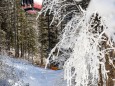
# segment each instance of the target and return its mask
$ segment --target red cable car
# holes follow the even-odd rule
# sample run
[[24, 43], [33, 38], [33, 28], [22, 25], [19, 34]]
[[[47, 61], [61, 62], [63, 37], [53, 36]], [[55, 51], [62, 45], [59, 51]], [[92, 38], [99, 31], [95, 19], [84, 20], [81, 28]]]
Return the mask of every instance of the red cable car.
[[39, 12], [42, 8], [42, 0], [22, 0], [21, 3], [22, 7], [27, 13], [32, 14], [36, 14], [38, 10]]

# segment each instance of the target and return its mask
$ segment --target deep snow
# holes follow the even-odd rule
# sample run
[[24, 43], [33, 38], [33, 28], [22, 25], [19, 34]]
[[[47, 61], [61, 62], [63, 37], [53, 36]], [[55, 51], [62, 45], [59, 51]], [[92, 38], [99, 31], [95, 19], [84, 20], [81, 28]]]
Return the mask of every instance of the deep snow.
[[[12, 67], [14, 69], [12, 70], [16, 72], [16, 76], [19, 76], [19, 80], [24, 82], [25, 84], [26, 82], [26, 86], [62, 86], [66, 86], [65, 81], [63, 79], [63, 70], [54, 71], [52, 70], [41, 68], [34, 66], [28, 62], [26, 61], [17, 59], [11, 58], [7, 56], [0, 56], [0, 61], [7, 65]], [[25, 86], [24, 84], [19, 85], [20, 82], [18, 80], [17, 83], [16, 81], [14, 85], [13, 83], [13, 86]], [[13, 81], [13, 79], [9, 79], [8, 81], [9, 83]]]

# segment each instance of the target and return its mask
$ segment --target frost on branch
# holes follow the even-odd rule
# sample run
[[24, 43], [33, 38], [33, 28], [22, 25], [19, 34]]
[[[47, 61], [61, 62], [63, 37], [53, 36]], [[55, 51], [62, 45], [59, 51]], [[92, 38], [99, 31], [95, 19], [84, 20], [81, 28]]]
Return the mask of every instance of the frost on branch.
[[[106, 86], [106, 85], [110, 86], [114, 86], [113, 81], [115, 78], [114, 73], [115, 69], [115, 65], [114, 61], [115, 57], [114, 53], [115, 51], [114, 44], [115, 40], [114, 35], [115, 30], [113, 29], [115, 28], [114, 24], [115, 22], [111, 19], [115, 18], [114, 14], [115, 14], [114, 8], [115, 8], [114, 2], [115, 2], [114, 0], [104, 1], [106, 0], [91, 0], [90, 4], [86, 12], [78, 5], [76, 5], [79, 11], [74, 11], [74, 15], [65, 26], [65, 27], [62, 32], [63, 33], [60, 37], [60, 41], [57, 44], [52, 50], [48, 58], [48, 62], [50, 62], [50, 60], [54, 60], [58, 62], [66, 61], [64, 65], [65, 73], [64, 72], [64, 77], [67, 81], [67, 85], [70, 86], [98, 86], [98, 85], [102, 86]], [[46, 9], [41, 10], [45, 12], [48, 9], [54, 14], [54, 18], [53, 22], [55, 19], [63, 22], [64, 16], [59, 15], [61, 14], [63, 8], [69, 5], [63, 4], [61, 4], [65, 1], [66, 3], [66, 0], [45, 0], [44, 3], [48, 3], [50, 4], [46, 5]], [[106, 5], [111, 6], [106, 9], [108, 10], [105, 9]], [[73, 2], [72, 1], [70, 5], [75, 4], [74, 0]], [[65, 11], [64, 14], [65, 16], [68, 12], [65, 14]], [[73, 10], [69, 11], [69, 12], [73, 12], [71, 11]]]
[[[76, 11], [79, 11], [80, 7], [79, 9], [79, 6], [76, 5], [76, 1], [74, 0], [44, 0], [43, 6], [43, 10], [42, 8], [41, 13], [42, 13], [46, 14], [48, 10], [49, 12], [50, 10], [49, 14], [53, 14], [54, 16], [52, 22], [56, 20], [57, 21], [59, 22], [57, 26], [68, 16], [66, 15], [72, 14], [70, 15], [74, 15], [78, 12]], [[67, 11], [68, 8], [68, 13]]]

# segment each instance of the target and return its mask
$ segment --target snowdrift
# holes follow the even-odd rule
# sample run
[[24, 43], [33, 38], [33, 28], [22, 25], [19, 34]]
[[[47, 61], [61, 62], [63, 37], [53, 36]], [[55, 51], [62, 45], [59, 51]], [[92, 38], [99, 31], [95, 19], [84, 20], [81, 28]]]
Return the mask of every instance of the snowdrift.
[[46, 70], [43, 68], [36, 67], [29, 63], [29, 62], [22, 60], [11, 58], [7, 56], [0, 56], [0, 86], [66, 86], [65, 81], [63, 79], [63, 71], [61, 70], [55, 71], [46, 69]]

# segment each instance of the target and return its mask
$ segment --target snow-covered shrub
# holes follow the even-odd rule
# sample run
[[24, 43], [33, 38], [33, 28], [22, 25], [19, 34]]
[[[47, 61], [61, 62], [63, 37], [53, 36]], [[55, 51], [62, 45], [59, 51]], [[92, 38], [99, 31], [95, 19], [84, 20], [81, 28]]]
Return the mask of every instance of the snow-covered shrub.
[[[19, 79], [24, 76], [24, 72], [22, 71], [16, 70], [13, 66], [9, 66], [5, 61], [4, 59], [9, 60], [5, 58], [7, 57], [3, 56], [0, 56], [0, 86], [26, 86], [26, 84], [22, 81], [24, 80]], [[9, 58], [8, 56], [7, 58]]]
[[[67, 85], [70, 86], [99, 86], [97, 85], [105, 86], [109, 84], [106, 81], [110, 79], [109, 73], [115, 74], [106, 68], [108, 68], [107, 66], [108, 64], [111, 68], [112, 66], [112, 71], [115, 69], [114, 59], [115, 57], [110, 55], [111, 51], [113, 53], [115, 48], [114, 47], [115, 37], [114, 39], [115, 27], [115, 9], [114, 11], [115, 5], [115, 0], [91, 0], [91, 1], [86, 11], [85, 11], [78, 5], [76, 5], [76, 2], [78, 0], [72, 0], [72, 2], [69, 2], [69, 5], [75, 5], [79, 10], [80, 11], [71, 10], [70, 13], [74, 11], [74, 15], [70, 21], [65, 25], [65, 27], [62, 32], [63, 33], [60, 37], [60, 40], [52, 50], [48, 58], [47, 65], [50, 61], [50, 59], [52, 59], [59, 62], [64, 61], [66, 61], [65, 64], [64, 68], [65, 70], [64, 76], [67, 81]], [[69, 0], [44, 0], [44, 3], [45, 5], [41, 12], [43, 12], [43, 13], [50, 9], [50, 11], [54, 13], [54, 17], [53, 22], [54, 20], [58, 20], [60, 21], [59, 24], [61, 23], [68, 13], [67, 13], [62, 16], [60, 15], [62, 11], [65, 7], [68, 7], [68, 3], [65, 3]], [[55, 55], [54, 52], [57, 51], [57, 52]], [[68, 50], [71, 50], [69, 53]], [[60, 53], [61, 51], [61, 55]], [[114, 79], [115, 77], [114, 78], [111, 79]]]

